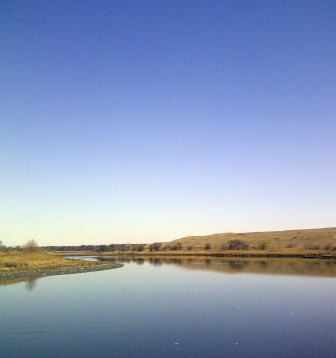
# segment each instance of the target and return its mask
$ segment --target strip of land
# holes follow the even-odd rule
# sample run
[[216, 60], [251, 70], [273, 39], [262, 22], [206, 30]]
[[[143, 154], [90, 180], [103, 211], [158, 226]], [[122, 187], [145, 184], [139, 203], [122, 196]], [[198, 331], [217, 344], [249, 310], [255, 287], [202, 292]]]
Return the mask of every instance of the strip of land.
[[239, 257], [302, 258], [336, 259], [336, 228], [324, 228], [322, 229], [316, 229], [294, 230], [261, 232], [239, 233], [223, 233], [201, 236], [191, 236], [185, 237], [169, 242], [157, 242], [149, 244], [121, 244], [99, 245], [63, 246], [50, 246], [44, 248], [48, 250], [61, 252], [64, 254], [71, 252], [75, 254], [79, 251], [89, 253], [109, 255], [131, 255], [188, 256], [208, 256], [231, 257]]
[[66, 259], [63, 257], [52, 253], [40, 252], [23, 252], [11, 251], [4, 253], [0, 253], [0, 282], [10, 280], [35, 278], [58, 275], [81, 273], [119, 268], [123, 265], [116, 262], [85, 261], [83, 260]]

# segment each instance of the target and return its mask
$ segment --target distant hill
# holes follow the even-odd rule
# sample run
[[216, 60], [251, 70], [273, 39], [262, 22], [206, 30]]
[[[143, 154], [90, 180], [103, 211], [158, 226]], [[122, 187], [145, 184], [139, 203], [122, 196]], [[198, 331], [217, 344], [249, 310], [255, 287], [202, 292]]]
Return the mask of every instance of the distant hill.
[[319, 249], [329, 247], [336, 247], [336, 227], [331, 228], [311, 229], [278, 231], [259, 232], [239, 233], [231, 233], [233, 232], [215, 234], [202, 236], [190, 236], [181, 238], [168, 243], [170, 245], [175, 245], [179, 243], [183, 244], [183, 248], [192, 247], [193, 249], [203, 249], [205, 244], [210, 244], [212, 249], [221, 249], [232, 240], [240, 240], [249, 244], [250, 249], [257, 248], [264, 244], [275, 249], [286, 248]]

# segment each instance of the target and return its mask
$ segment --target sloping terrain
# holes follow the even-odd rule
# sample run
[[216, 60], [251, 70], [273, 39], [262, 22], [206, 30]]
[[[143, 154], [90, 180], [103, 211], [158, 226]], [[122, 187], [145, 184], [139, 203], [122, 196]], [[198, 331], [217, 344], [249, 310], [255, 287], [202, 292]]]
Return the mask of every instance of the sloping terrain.
[[249, 246], [250, 249], [255, 249], [264, 245], [274, 249], [293, 248], [306, 250], [331, 249], [336, 248], [336, 227], [332, 228], [312, 229], [279, 231], [260, 232], [240, 233], [221, 233], [203, 236], [189, 236], [175, 240], [169, 243], [169, 245], [175, 245], [179, 243], [183, 244], [183, 248], [192, 247], [193, 250], [198, 249], [203, 249], [206, 244], [210, 244], [212, 249], [221, 249], [226, 246], [232, 240], [238, 240], [246, 242]]

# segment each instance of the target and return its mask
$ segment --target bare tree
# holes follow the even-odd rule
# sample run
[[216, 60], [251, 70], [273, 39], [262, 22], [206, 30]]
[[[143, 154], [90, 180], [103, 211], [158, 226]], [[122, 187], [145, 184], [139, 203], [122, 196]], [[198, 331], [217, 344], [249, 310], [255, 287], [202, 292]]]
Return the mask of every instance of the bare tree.
[[242, 240], [230, 240], [228, 243], [228, 249], [231, 250], [245, 250], [249, 248], [249, 244], [246, 242]]
[[28, 241], [22, 246], [25, 251], [29, 251], [31, 252], [36, 251], [40, 248], [39, 247], [37, 243], [34, 239], [32, 239]]
[[148, 248], [149, 248], [149, 251], [159, 251], [161, 246], [163, 245], [160, 243], [152, 243], [154, 244], [150, 244]]

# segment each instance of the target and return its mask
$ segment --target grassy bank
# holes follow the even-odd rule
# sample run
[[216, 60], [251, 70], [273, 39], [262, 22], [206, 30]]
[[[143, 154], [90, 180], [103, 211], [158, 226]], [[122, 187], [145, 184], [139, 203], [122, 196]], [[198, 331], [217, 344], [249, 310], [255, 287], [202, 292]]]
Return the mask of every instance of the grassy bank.
[[33, 252], [15, 251], [6, 252], [0, 253], [0, 271], [17, 270], [24, 269], [58, 267], [66, 267], [81, 266], [89, 264], [89, 265], [93, 264], [90, 262], [85, 262], [78, 260], [67, 260], [60, 256], [53, 253], [47, 253], [40, 251]]
[[116, 268], [122, 266], [115, 263], [104, 263], [92, 261], [74, 260], [68, 260], [61, 256], [54, 253], [48, 253], [39, 251], [33, 252], [26, 252], [11, 251], [0, 253], [0, 282], [4, 280], [13, 280], [19, 278], [26, 278], [46, 276], [93, 271], [105, 269]]

